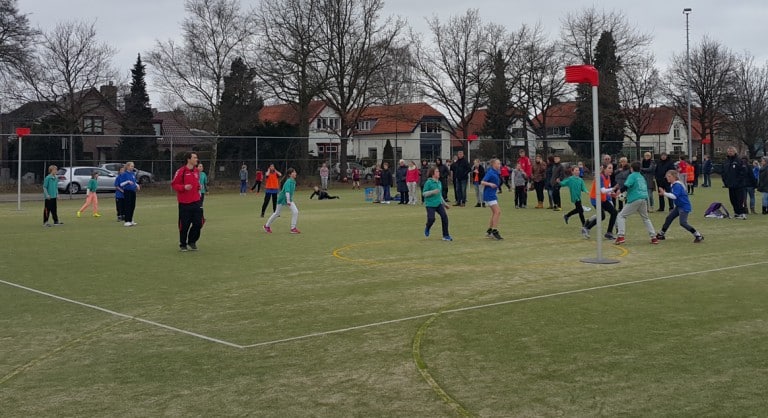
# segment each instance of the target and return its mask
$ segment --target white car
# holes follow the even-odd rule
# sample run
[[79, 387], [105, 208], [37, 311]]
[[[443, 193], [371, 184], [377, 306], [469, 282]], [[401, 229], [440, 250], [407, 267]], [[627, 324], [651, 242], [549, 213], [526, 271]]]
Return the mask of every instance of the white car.
[[82, 166], [77, 167], [62, 167], [57, 171], [58, 185], [58, 189], [67, 192], [74, 194], [85, 191], [94, 171], [99, 173], [97, 192], [102, 191], [113, 191], [116, 189], [114, 183], [117, 176], [113, 173], [100, 167]]
[[[155, 181], [155, 177], [153, 173], [141, 170], [136, 169], [135, 174], [139, 184], [144, 184], [149, 183]], [[116, 175], [119, 173], [119, 169], [125, 164], [119, 163], [107, 163], [105, 164], [101, 164], [99, 167], [109, 171]]]

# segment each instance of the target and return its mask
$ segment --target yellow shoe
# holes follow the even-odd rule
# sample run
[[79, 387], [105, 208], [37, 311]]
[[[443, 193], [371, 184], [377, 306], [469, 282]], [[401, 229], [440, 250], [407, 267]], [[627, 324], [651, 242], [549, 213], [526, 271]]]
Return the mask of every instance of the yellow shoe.
[[102, 216], [98, 213], [94, 213], [93, 216], [94, 217], [96, 217], [97, 218]]
[[80, 218], [81, 216], [81, 212], [79, 211], [78, 210], [76, 214], [77, 218]]

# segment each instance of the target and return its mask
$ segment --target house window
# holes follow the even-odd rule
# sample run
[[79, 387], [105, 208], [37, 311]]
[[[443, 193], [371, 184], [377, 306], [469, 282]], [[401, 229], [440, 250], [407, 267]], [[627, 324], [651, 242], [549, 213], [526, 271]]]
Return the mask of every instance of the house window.
[[362, 120], [357, 122], [356, 130], [361, 131], [370, 131], [372, 128], [374, 124], [374, 120]]
[[511, 138], [525, 138], [526, 130], [525, 128], [511, 128], [510, 130], [510, 134]]
[[372, 159], [373, 160], [378, 160], [377, 153], [377, 148], [368, 148], [368, 158]]
[[680, 127], [677, 125], [675, 125], [673, 129], [673, 141], [681, 141], [680, 132]]
[[673, 148], [673, 153], [677, 154], [682, 153], [682, 146], [680, 145], [675, 145]]
[[423, 122], [420, 124], [420, 128], [421, 132], [426, 133], [437, 133], [441, 132], [441, 127], [439, 122]]
[[85, 116], [83, 119], [83, 133], [98, 134], [104, 134], [104, 118], [95, 116]]
[[402, 147], [393, 147], [394, 152], [395, 156], [395, 159], [398, 160], [402, 159], [402, 155], [403, 155], [402, 151]]
[[316, 129], [321, 130], [338, 130], [340, 126], [340, 118], [324, 118], [322, 117], [317, 119], [316, 124]]
[[156, 136], [161, 136], [162, 134], [162, 124], [160, 123], [153, 123], [153, 125], [154, 131]]

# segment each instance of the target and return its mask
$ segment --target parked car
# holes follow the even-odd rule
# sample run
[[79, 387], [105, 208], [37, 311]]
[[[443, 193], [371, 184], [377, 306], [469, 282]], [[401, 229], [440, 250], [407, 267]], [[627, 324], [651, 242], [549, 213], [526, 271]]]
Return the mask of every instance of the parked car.
[[[358, 168], [362, 179], [368, 180], [372, 179], [373, 175], [371, 167], [365, 167], [357, 163], [353, 162], [347, 162], [347, 167], [346, 174], [347, 178], [351, 179], [352, 173], [353, 168]], [[332, 175], [334, 178], [338, 178], [340, 172], [339, 168], [341, 163], [335, 163], [332, 170]]]
[[115, 174], [105, 169], [99, 167], [82, 166], [78, 167], [62, 167], [57, 171], [58, 185], [58, 189], [66, 192], [70, 192], [76, 194], [86, 189], [89, 182], [94, 171], [99, 172], [98, 183], [98, 187], [97, 191], [114, 191], [115, 187], [114, 183], [116, 178]]
[[[149, 183], [155, 181], [155, 177], [153, 173], [141, 170], [136, 169], [135, 174], [139, 184], [144, 184]], [[123, 163], [108, 163], [102, 164], [99, 167], [109, 171], [117, 175], [120, 169], [123, 165]]]

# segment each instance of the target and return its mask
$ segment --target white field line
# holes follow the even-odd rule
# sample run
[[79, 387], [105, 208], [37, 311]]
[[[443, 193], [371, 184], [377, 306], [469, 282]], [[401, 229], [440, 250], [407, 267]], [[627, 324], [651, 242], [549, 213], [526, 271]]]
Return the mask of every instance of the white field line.
[[138, 317], [114, 311], [94, 305], [81, 302], [35, 289], [0, 279], [3, 284], [55, 299], [100, 311], [115, 316], [132, 320], [215, 343], [239, 349], [251, 348], [318, 337], [391, 324], [429, 317], [440, 314], [453, 313], [475, 310], [515, 303], [555, 297], [617, 287], [663, 280], [679, 278], [699, 274], [716, 272], [768, 264], [768, 261], [758, 262], [697, 271], [624, 282], [573, 290], [515, 299], [480, 305], [458, 308], [395, 319], [339, 329], [268, 341], [247, 345], [237, 344], [196, 333]]
[[624, 282], [592, 287], [553, 293], [516, 299], [460, 308], [449, 309], [442, 311], [379, 322], [322, 332], [318, 332], [299, 336], [263, 342], [242, 346], [242, 348], [250, 348], [264, 346], [340, 333], [413, 320], [432, 316], [440, 314], [453, 313], [475, 310], [522, 302], [568, 295], [644, 283], [678, 278], [695, 275], [729, 270], [768, 264], [768, 261], [758, 262], [698, 271], [682, 273], [638, 280]]
[[66, 302], [100, 311], [115, 316], [132, 320], [186, 335], [202, 339], [207, 341], [241, 349], [245, 348], [243, 346], [219, 339], [210, 337], [197, 333], [181, 329], [153, 321], [130, 315], [114, 311], [94, 305], [81, 302], [28, 287], [7, 281], [0, 280], [1, 283], [24, 290]]

